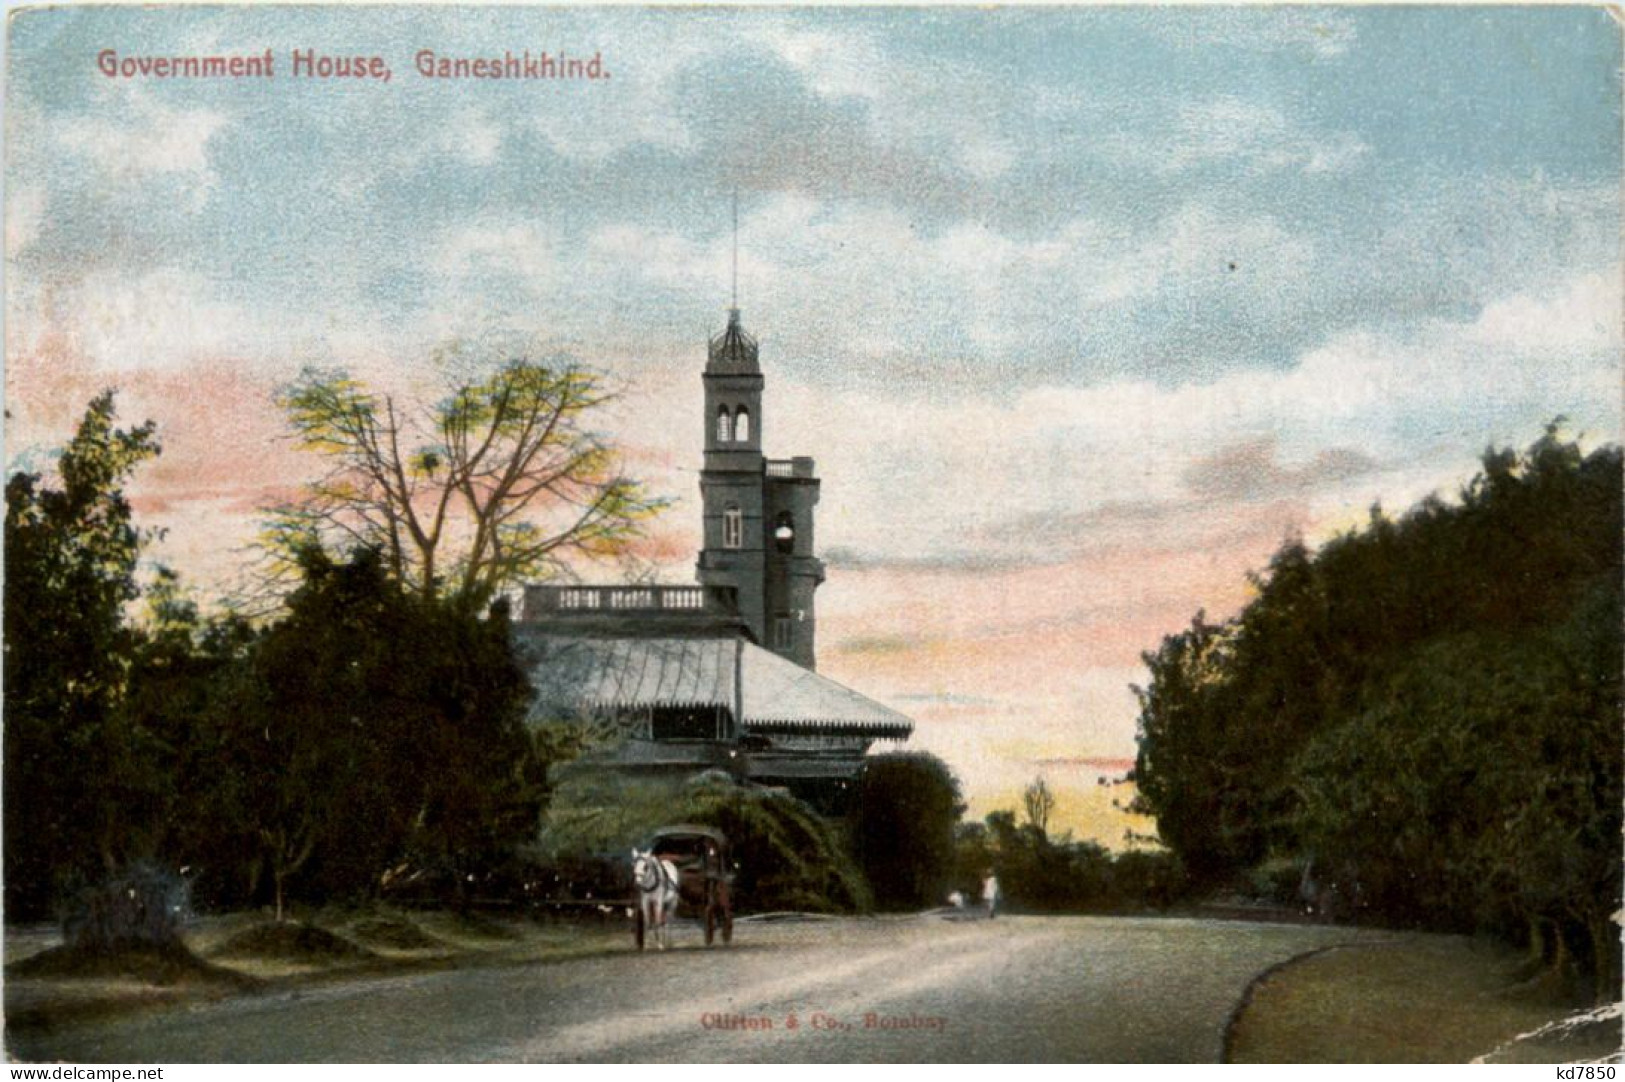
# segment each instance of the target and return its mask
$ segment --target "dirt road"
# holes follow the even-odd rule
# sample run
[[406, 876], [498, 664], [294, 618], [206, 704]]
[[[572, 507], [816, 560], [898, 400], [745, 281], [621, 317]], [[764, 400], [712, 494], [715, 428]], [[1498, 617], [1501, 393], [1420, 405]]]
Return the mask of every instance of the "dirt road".
[[704, 949], [697, 928], [679, 928], [670, 952], [628, 953], [539, 966], [459, 970], [361, 981], [78, 1026], [15, 1043], [16, 1057], [91, 1062], [372, 1061], [1214, 1061], [1219, 1057], [1224, 1023], [1251, 978], [1266, 967], [1313, 948], [1356, 939], [1354, 930], [1177, 919], [1013, 917], [962, 923], [923, 918], [770, 924], [740, 923], [733, 946]]

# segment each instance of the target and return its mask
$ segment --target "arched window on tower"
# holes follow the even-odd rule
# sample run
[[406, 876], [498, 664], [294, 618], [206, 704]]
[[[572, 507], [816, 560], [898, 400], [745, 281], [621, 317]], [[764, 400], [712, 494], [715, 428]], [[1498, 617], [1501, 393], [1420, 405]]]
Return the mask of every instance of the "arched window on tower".
[[775, 547], [777, 552], [788, 555], [794, 553], [795, 539], [794, 521], [791, 512], [785, 511], [777, 516], [773, 535]]
[[719, 443], [726, 443], [732, 441], [732, 422], [727, 406], [719, 408], [717, 419], [717, 429], [716, 438]]
[[737, 409], [735, 419], [735, 428], [734, 435], [736, 440], [740, 442], [746, 442], [750, 441], [751, 425], [751, 419], [748, 409], [742, 406]]
[[741, 509], [736, 505], [730, 504], [725, 508], [723, 518], [723, 544], [726, 549], [738, 549], [742, 547], [743, 535], [743, 517]]

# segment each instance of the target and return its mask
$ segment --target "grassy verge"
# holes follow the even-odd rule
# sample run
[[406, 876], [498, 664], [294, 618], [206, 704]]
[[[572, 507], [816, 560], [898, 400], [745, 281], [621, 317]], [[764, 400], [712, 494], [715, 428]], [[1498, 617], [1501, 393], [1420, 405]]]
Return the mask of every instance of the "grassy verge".
[[524, 920], [372, 907], [316, 913], [279, 925], [258, 914], [233, 914], [201, 919], [184, 935], [184, 959], [129, 956], [89, 959], [67, 953], [42, 929], [6, 929], [5, 1030], [12, 1035], [128, 1013], [336, 982], [454, 968], [539, 964], [630, 948], [630, 935], [619, 925], [539, 924]]
[[1494, 1062], [1569, 1062], [1618, 1056], [1621, 1045], [1619, 1021], [1578, 1027], [1548, 1037], [1517, 1040], [1573, 1012], [1575, 1007], [1547, 995], [1518, 990], [1514, 981], [1522, 956], [1501, 947], [1456, 936], [1397, 934], [1390, 940], [1335, 949], [1303, 958], [1269, 974], [1252, 988], [1249, 1001], [1233, 1021], [1226, 1047], [1231, 1062], [1467, 1062], [1484, 1055]]

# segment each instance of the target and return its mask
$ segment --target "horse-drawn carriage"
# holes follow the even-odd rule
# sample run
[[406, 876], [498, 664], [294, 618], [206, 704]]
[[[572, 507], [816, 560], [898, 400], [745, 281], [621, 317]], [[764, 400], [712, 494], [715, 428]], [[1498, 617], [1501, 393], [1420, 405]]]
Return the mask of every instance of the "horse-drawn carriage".
[[703, 920], [706, 946], [711, 946], [719, 929], [724, 943], [731, 942], [733, 926], [732, 889], [734, 878], [725, 836], [712, 828], [684, 824], [662, 828], [651, 834], [644, 845], [633, 850], [635, 933], [637, 948], [644, 949], [646, 935], [653, 932], [659, 944], [667, 920], [681, 903]]

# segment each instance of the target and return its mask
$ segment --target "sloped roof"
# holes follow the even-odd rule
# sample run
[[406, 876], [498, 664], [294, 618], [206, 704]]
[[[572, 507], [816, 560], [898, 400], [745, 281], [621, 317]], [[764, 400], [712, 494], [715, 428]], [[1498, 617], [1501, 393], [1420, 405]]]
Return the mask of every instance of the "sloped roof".
[[755, 731], [835, 730], [904, 737], [914, 729], [912, 720], [846, 687], [764, 649], [746, 643], [742, 655], [743, 712], [747, 729]]
[[[912, 720], [854, 691], [740, 638], [599, 638], [546, 635], [526, 638], [527, 665], [538, 694], [530, 715], [537, 720], [558, 707], [720, 706], [742, 714], [745, 731], [906, 737], [913, 730]], [[743, 708], [736, 707], [736, 686]]]
[[758, 344], [755, 338], [742, 329], [738, 308], [729, 310], [729, 321], [726, 330], [710, 338], [707, 374], [740, 375], [759, 375], [758, 354]]
[[737, 640], [716, 638], [581, 638], [561, 636], [540, 636], [529, 639], [530, 676], [538, 694], [532, 716], [555, 706], [623, 707], [628, 706], [734, 706], [734, 677]]

